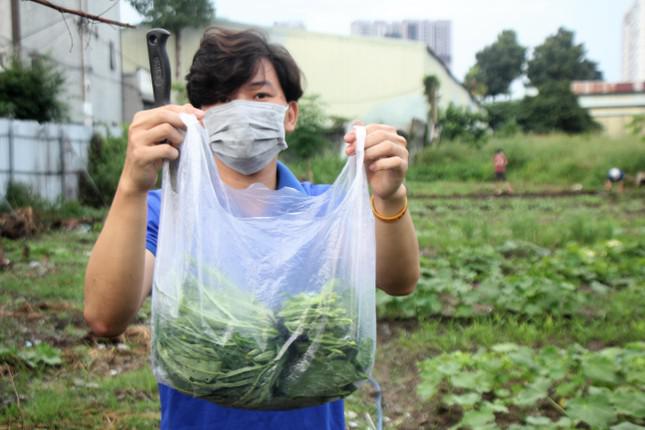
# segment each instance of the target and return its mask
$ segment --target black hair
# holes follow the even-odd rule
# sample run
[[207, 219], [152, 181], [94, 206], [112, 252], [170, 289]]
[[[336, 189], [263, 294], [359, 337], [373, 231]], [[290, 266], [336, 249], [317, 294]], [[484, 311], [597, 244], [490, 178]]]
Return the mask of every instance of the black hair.
[[233, 93], [250, 80], [256, 72], [262, 58], [267, 60], [273, 65], [287, 102], [296, 101], [303, 95], [301, 80], [302, 74], [294, 59], [283, 46], [269, 43], [265, 35], [257, 30], [234, 31], [215, 27], [206, 29], [194, 58], [190, 70], [186, 77], [188, 97], [192, 105], [198, 108], [227, 101]]

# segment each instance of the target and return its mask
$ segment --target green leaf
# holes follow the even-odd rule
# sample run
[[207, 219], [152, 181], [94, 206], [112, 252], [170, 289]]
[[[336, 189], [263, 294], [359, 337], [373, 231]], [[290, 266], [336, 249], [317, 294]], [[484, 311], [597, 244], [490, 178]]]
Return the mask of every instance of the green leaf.
[[513, 404], [520, 406], [528, 406], [533, 405], [540, 400], [546, 398], [551, 381], [545, 378], [540, 378], [521, 391], [516, 394], [512, 400]]
[[476, 391], [482, 393], [490, 390], [490, 383], [489, 376], [483, 371], [477, 370], [470, 372], [464, 372], [460, 374], [454, 375], [451, 377], [450, 381], [453, 387]]
[[442, 376], [437, 374], [433, 375], [422, 374], [422, 380], [417, 387], [417, 393], [420, 398], [425, 401], [430, 399], [435, 396], [439, 385], [442, 379]]
[[602, 429], [607, 428], [610, 423], [616, 419], [616, 414], [614, 410], [609, 404], [609, 399], [605, 396], [598, 396], [590, 396], [582, 398], [575, 398], [568, 403], [566, 410], [569, 417], [577, 423], [583, 422], [589, 425], [594, 429]]
[[555, 390], [557, 395], [560, 397], [569, 398], [574, 396], [584, 384], [584, 377], [579, 374], [574, 376], [572, 380], [558, 385]]
[[495, 416], [492, 410], [488, 410], [472, 411], [467, 411], [459, 424], [461, 426], [469, 427], [473, 429], [479, 429], [483, 426], [491, 424], [495, 422]]
[[540, 416], [530, 416], [526, 418], [526, 423], [531, 425], [540, 426], [549, 426], [553, 425], [553, 422], [548, 417]]
[[567, 417], [561, 417], [555, 424], [554, 422], [555, 427], [560, 428], [564, 428], [569, 429], [573, 427], [573, 424], [571, 419]]
[[611, 427], [611, 430], [645, 430], [645, 427], [633, 424], [629, 422], [623, 422], [623, 423]]
[[617, 382], [617, 362], [609, 357], [597, 355], [592, 355], [582, 360], [582, 368], [584, 375], [595, 383], [600, 383], [613, 384]]
[[470, 407], [476, 404], [481, 401], [481, 395], [477, 393], [468, 393], [461, 395], [453, 395], [447, 396], [444, 400], [447, 405], [458, 405], [464, 407]]
[[611, 402], [615, 407], [618, 414], [640, 418], [645, 418], [645, 393], [641, 391], [627, 387], [621, 387], [614, 392], [610, 397]]
[[519, 347], [517, 344], [511, 343], [501, 343], [503, 344], [498, 344], [491, 347], [491, 350], [495, 352], [502, 353], [507, 353], [513, 351], [517, 351]]

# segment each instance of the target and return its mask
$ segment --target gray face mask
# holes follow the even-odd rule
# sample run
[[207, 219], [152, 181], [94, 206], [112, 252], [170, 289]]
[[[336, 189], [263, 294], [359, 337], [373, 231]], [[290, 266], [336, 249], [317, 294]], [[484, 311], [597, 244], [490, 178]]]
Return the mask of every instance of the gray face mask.
[[209, 109], [205, 113], [204, 123], [208, 132], [210, 148], [217, 158], [236, 171], [245, 175], [251, 175], [266, 167], [281, 151], [287, 148], [285, 137], [284, 119], [288, 106], [271, 103], [239, 100], [235, 100]]

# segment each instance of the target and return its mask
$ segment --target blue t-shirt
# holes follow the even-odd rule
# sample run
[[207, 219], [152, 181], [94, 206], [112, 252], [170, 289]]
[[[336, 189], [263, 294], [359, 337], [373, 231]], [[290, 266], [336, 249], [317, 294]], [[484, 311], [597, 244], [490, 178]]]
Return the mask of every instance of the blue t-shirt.
[[[159, 384], [161, 411], [161, 430], [168, 430], [286, 430], [345, 430], [343, 400], [338, 400], [318, 406], [285, 411], [254, 411], [225, 407], [184, 394], [165, 385]], [[160, 189], [148, 193], [146, 248], [156, 256], [161, 196]], [[308, 182], [300, 182], [284, 164], [277, 162], [277, 178], [278, 188], [290, 187], [310, 196], [319, 195], [327, 189], [329, 185], [315, 185]]]

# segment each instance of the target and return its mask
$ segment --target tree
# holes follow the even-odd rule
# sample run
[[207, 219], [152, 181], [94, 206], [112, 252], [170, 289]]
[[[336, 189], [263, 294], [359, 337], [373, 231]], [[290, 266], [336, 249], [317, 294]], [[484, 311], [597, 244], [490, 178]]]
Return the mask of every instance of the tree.
[[593, 121], [587, 110], [579, 106], [576, 95], [572, 94], [568, 81], [561, 82], [551, 81], [542, 85], [537, 96], [523, 98], [517, 120], [525, 132], [546, 133], [557, 131], [563, 131], [569, 133], [579, 133], [597, 130], [600, 126]]
[[322, 152], [325, 147], [329, 146], [329, 141], [324, 137], [327, 129], [328, 118], [323, 108], [322, 103], [318, 95], [306, 95], [299, 102], [299, 113], [297, 127], [287, 138], [289, 146], [289, 151], [297, 157], [307, 162], [307, 173], [309, 181], [313, 181], [313, 173], [311, 161], [314, 156]]
[[429, 108], [427, 115], [425, 143], [427, 144], [431, 143], [435, 135], [435, 129], [437, 122], [437, 116], [438, 112], [437, 108], [438, 100], [438, 91], [440, 87], [440, 80], [434, 75], [428, 75], [423, 78], [424, 92]]
[[175, 80], [180, 80], [181, 35], [182, 29], [207, 25], [213, 21], [215, 12], [210, 0], [129, 0], [130, 4], [145, 18], [145, 23], [151, 26], [164, 28], [172, 32], [175, 39]]
[[478, 64], [476, 64], [470, 68], [464, 80], [464, 85], [471, 95], [478, 97], [484, 97], [488, 91], [486, 86], [481, 80], [481, 70]]
[[449, 141], [460, 141], [477, 146], [481, 146], [486, 141], [488, 129], [486, 114], [458, 107], [451, 103], [445, 111], [442, 111], [439, 121], [441, 129], [441, 139]]
[[8, 68], [0, 72], [0, 116], [21, 119], [32, 119], [40, 122], [61, 121], [65, 119], [67, 112], [67, 106], [59, 99], [65, 80], [61, 72], [47, 58], [35, 56], [31, 60], [31, 65], [26, 65], [18, 58], [13, 58]]
[[486, 47], [476, 54], [476, 64], [475, 68], [471, 70], [469, 79], [485, 86], [485, 96], [494, 96], [508, 93], [512, 82], [517, 78], [522, 75], [524, 65], [526, 61], [526, 48], [518, 44], [516, 33], [512, 30], [505, 30], [499, 34], [495, 43]]
[[512, 100], [510, 101], [504, 101], [486, 104], [485, 107], [487, 113], [488, 123], [489, 127], [496, 133], [509, 134], [513, 134], [519, 131], [518, 116], [519, 118], [522, 106], [522, 100]]
[[576, 80], [602, 80], [602, 74], [597, 68], [597, 64], [585, 58], [586, 50], [583, 44], [574, 45], [574, 33], [561, 27], [556, 34], [548, 37], [541, 46], [536, 47], [532, 58], [528, 63], [528, 77], [534, 87], [539, 88], [551, 82], [570, 82]]

